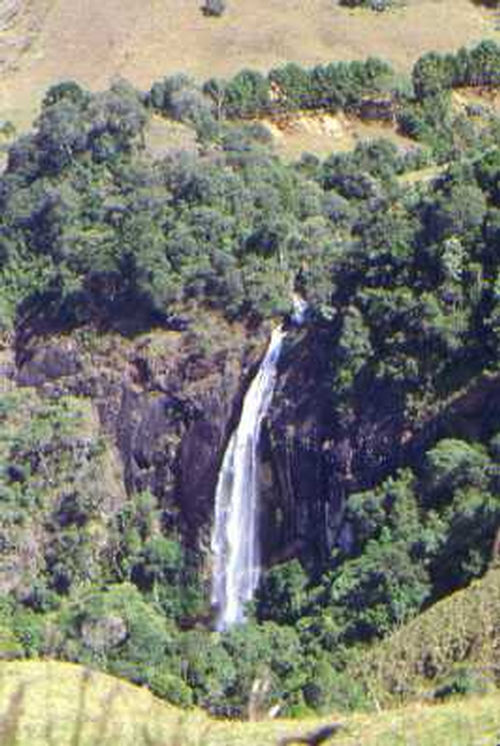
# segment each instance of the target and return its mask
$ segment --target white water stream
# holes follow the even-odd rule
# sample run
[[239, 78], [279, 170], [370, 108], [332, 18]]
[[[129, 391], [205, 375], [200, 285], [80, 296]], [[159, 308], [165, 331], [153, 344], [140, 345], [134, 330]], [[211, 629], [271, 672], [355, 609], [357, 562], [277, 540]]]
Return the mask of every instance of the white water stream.
[[260, 557], [258, 535], [259, 498], [258, 489], [258, 446], [262, 421], [270, 405], [275, 385], [277, 366], [285, 333], [280, 326], [274, 330], [265, 356], [245, 396], [240, 420], [227, 445], [218, 479], [215, 500], [215, 519], [211, 546], [214, 558], [212, 593], [212, 602], [218, 609], [217, 630], [224, 630], [245, 620], [245, 604], [251, 600], [258, 584], [260, 572]]

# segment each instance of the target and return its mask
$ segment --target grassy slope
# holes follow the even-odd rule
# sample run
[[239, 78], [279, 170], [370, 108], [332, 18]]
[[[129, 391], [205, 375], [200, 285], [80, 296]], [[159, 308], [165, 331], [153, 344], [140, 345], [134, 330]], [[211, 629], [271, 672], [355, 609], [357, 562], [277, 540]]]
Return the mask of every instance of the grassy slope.
[[[272, 745], [286, 734], [307, 732], [326, 722], [341, 721], [346, 728], [333, 742], [341, 746], [493, 746], [500, 736], [500, 692], [449, 701], [442, 705], [416, 703], [397, 709], [388, 709], [372, 715], [331, 713], [330, 717], [299, 721], [280, 720], [257, 723], [216, 722], [200, 711], [183, 712], [153, 697], [147, 690], [71, 663], [20, 661], [0, 663], [0, 746], [103, 746], [177, 746]], [[495, 661], [499, 651], [500, 593], [500, 570], [497, 566], [478, 582], [437, 604], [369, 653], [353, 676], [365, 678], [375, 672], [380, 677], [378, 682], [373, 679], [375, 699], [384, 702], [383, 686], [389, 680], [408, 696], [422, 691], [420, 669], [423, 660], [431, 661], [442, 675], [451, 669], [453, 661], [484, 668]]]
[[334, 713], [330, 718], [302, 721], [276, 721], [256, 723], [232, 723], [211, 720], [198, 710], [186, 713], [157, 700], [147, 691], [105, 675], [89, 672], [77, 665], [52, 662], [13, 662], [0, 665], [0, 743], [4, 746], [62, 746], [141, 745], [162, 746], [221, 746], [225, 745], [260, 746], [275, 744], [280, 737], [292, 733], [305, 733], [323, 723], [340, 720], [346, 728], [333, 742], [341, 746], [409, 746], [417, 743], [421, 746], [469, 746], [494, 743], [500, 728], [500, 693], [478, 698], [459, 700], [436, 706], [421, 704], [371, 715], [340, 716]]
[[395, 696], [411, 697], [420, 695], [440, 682], [445, 681], [455, 671], [464, 669], [475, 675], [484, 685], [498, 679], [500, 672], [500, 566], [495, 566], [483, 577], [465, 588], [440, 601], [382, 642], [368, 651], [352, 669], [352, 676], [364, 678], [373, 692], [375, 699], [380, 702], [389, 702]]
[[[429, 49], [446, 50], [473, 43], [484, 37], [499, 38], [500, 32], [495, 28], [494, 13], [466, 0], [411, 0], [387, 14], [348, 10], [329, 0], [229, 0], [227, 13], [220, 19], [205, 18], [200, 12], [200, 0], [126, 0], [31, 0], [16, 27], [0, 37], [0, 116], [11, 119], [21, 126], [28, 125], [36, 111], [41, 93], [57, 79], [74, 78], [93, 88], [105, 87], [113, 76], [122, 75], [142, 88], [166, 74], [182, 70], [204, 79], [212, 75], [229, 75], [244, 67], [266, 69], [291, 59], [309, 65], [334, 59], [363, 58], [371, 54], [387, 58], [401, 70], [407, 70], [418, 56]], [[13, 44], [25, 38], [25, 47]]]

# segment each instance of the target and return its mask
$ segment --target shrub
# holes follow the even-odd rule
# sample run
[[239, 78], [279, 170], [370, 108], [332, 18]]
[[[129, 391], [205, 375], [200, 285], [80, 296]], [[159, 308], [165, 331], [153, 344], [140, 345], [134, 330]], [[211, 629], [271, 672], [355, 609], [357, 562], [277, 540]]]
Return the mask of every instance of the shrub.
[[435, 494], [447, 494], [459, 488], [470, 485], [485, 489], [488, 484], [488, 477], [490, 464], [486, 450], [480, 444], [472, 444], [456, 439], [443, 439], [427, 452], [426, 459], [427, 472], [430, 486]]
[[222, 16], [226, 9], [226, 4], [225, 0], [206, 0], [202, 8], [202, 12], [207, 16], [218, 17]]
[[449, 676], [445, 677], [444, 681], [435, 689], [433, 695], [436, 700], [444, 700], [456, 695], [462, 696], [469, 695], [484, 695], [491, 689], [492, 683], [488, 676], [485, 676], [484, 672], [475, 671], [467, 668], [461, 668], [452, 672]]
[[91, 96], [74, 81], [64, 81], [50, 87], [47, 91], [42, 102], [42, 109], [44, 109], [55, 104], [63, 99], [72, 102], [77, 105], [83, 105], [88, 103]]
[[166, 665], [155, 670], [153, 674], [149, 685], [152, 692], [157, 696], [168, 701], [173, 704], [183, 707], [190, 707], [193, 703], [193, 693], [191, 689], [181, 677], [171, 672]]
[[306, 598], [305, 587], [307, 583], [307, 577], [298, 560], [293, 560], [270, 569], [264, 578], [259, 590], [257, 612], [260, 618], [266, 620], [273, 620], [279, 623], [292, 623], [298, 619]]
[[360, 7], [366, 7], [370, 9], [378, 12], [382, 12], [389, 9], [392, 4], [392, 0], [339, 0], [339, 5], [351, 8]]

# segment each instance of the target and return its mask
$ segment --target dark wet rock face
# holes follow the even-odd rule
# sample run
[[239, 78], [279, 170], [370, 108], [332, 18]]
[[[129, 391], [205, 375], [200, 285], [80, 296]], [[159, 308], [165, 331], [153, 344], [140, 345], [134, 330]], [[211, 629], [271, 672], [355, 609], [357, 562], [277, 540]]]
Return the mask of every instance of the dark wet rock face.
[[332, 418], [331, 393], [329, 389], [330, 367], [325, 340], [321, 335], [308, 332], [295, 332], [289, 336], [283, 353], [276, 390], [262, 440], [262, 455], [264, 466], [262, 471], [263, 549], [265, 561], [271, 563], [299, 555], [314, 561], [329, 551], [333, 543], [343, 500], [343, 486], [339, 477], [340, 463], [336, 469], [330, 445], [332, 436]]
[[188, 381], [185, 388], [175, 385], [176, 394], [158, 391], [148, 392], [134, 390], [124, 384], [120, 411], [116, 421], [118, 445], [124, 461], [127, 487], [129, 492], [149, 490], [159, 498], [164, 509], [166, 524], [183, 529], [189, 542], [199, 543], [201, 530], [207, 535], [213, 514], [213, 499], [221, 455], [230, 427], [234, 403], [239, 398], [242, 372], [241, 367], [222, 363], [218, 369], [202, 380], [203, 385], [191, 393]]
[[129, 341], [117, 335], [94, 335], [89, 339], [77, 334], [56, 338], [33, 338], [17, 355], [17, 366], [11, 372], [17, 386], [35, 387], [44, 394], [53, 397], [69, 394], [90, 399], [98, 413], [102, 434], [112, 442], [120, 457], [126, 490], [129, 495], [148, 490], [158, 498], [166, 528], [178, 529], [190, 545], [207, 547], [210, 533], [217, 476], [226, 441], [237, 421], [243, 395], [266, 343], [266, 333], [249, 333], [243, 327], [229, 326], [221, 322], [222, 332], [211, 333], [210, 344], [202, 353], [199, 347], [208, 340], [200, 340], [186, 332], [156, 331]]
[[29, 386], [39, 386], [48, 381], [75, 375], [81, 369], [77, 351], [70, 346], [55, 346], [49, 345], [33, 348], [20, 365], [17, 374], [17, 381], [20, 385]]

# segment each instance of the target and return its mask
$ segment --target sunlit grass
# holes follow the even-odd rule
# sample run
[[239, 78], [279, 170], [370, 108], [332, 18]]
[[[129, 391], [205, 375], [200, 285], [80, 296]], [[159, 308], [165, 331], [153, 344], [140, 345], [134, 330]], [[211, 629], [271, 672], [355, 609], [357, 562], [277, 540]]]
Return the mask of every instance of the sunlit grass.
[[377, 645], [372, 646], [350, 669], [352, 678], [366, 680], [374, 696], [374, 701], [388, 705], [402, 695], [407, 699], [417, 697], [434, 685], [428, 677], [428, 670], [432, 671], [434, 676], [443, 681], [461, 668], [473, 674], [487, 686], [499, 681], [500, 664], [500, 567], [493, 567], [490, 571], [467, 587], [438, 602]]
[[441, 705], [419, 704], [369, 715], [331, 713], [330, 717], [302, 720], [279, 720], [255, 723], [216, 721], [198, 710], [182, 711], [154, 698], [147, 690], [73, 664], [50, 662], [12, 662], [0, 664], [0, 745], [9, 746], [133, 746], [268, 746], [291, 734], [304, 734], [327, 722], [340, 721], [345, 728], [331, 742], [343, 746], [495, 746], [500, 735], [500, 692], [477, 698], [457, 699]]

